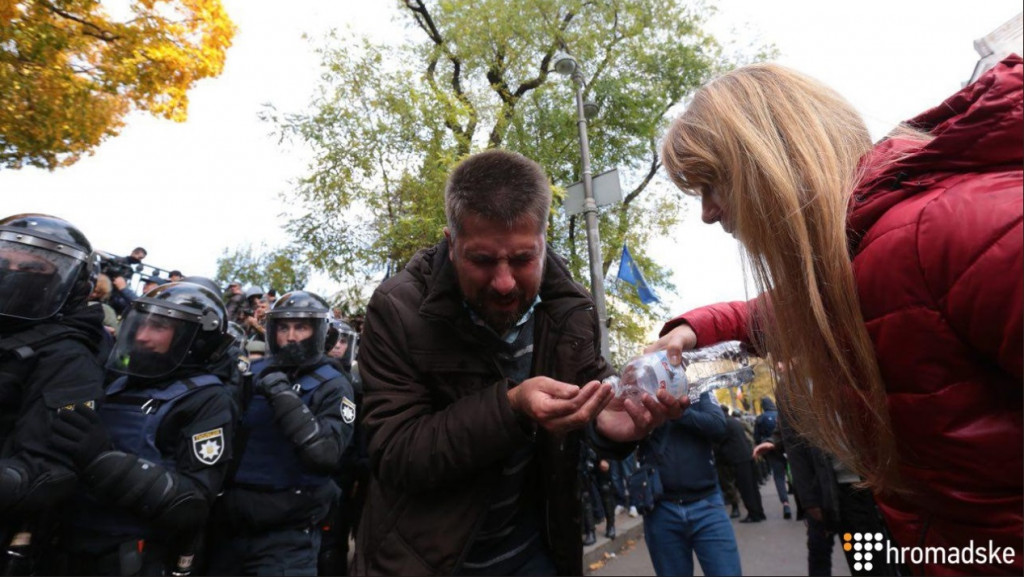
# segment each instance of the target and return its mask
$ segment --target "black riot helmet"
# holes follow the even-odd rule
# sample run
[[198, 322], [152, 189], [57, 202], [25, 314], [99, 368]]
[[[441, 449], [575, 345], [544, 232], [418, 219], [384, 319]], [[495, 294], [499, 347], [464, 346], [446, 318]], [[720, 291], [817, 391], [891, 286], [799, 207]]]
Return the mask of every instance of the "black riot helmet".
[[183, 278], [178, 282], [185, 282], [199, 285], [204, 287], [223, 301], [224, 300], [220, 297], [221, 291], [219, 285], [214, 281], [207, 277], [196, 275], [190, 275]]
[[270, 363], [279, 366], [300, 366], [315, 363], [323, 356], [328, 329], [329, 307], [324, 299], [313, 293], [302, 291], [292, 291], [278, 298], [273, 307], [266, 315], [266, 338], [270, 353]]
[[131, 308], [122, 323], [117, 343], [108, 360], [108, 368], [129, 375], [147, 378], [165, 377], [179, 370], [205, 369], [212, 361], [216, 361], [233, 340], [227, 333], [227, 320], [224, 305], [217, 295], [203, 286], [186, 282], [176, 282], [159, 286], [131, 303]]
[[43, 214], [19, 214], [0, 220], [0, 317], [28, 320], [42, 320], [52, 317], [64, 308], [70, 308], [88, 300], [95, 278], [95, 260], [90, 243], [78, 229], [63, 219]]
[[[335, 319], [330, 321], [325, 346], [325, 353], [330, 357], [339, 359], [343, 365], [348, 369], [351, 367], [356, 355], [358, 341], [358, 335], [352, 327], [344, 321]], [[340, 345], [344, 342], [344, 346]]]

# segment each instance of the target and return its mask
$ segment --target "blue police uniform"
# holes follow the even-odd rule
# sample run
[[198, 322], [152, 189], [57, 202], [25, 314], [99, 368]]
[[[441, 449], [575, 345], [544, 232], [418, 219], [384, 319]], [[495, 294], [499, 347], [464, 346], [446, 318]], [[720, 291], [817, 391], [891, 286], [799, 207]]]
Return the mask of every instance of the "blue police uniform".
[[[352, 386], [346, 377], [322, 357], [319, 363], [293, 370], [287, 377], [303, 406], [303, 413], [315, 432], [298, 444], [288, 436], [272, 401], [261, 395], [252, 395], [243, 417], [244, 447], [238, 468], [217, 509], [211, 533], [211, 574], [316, 574], [320, 537], [317, 525], [328, 513], [332, 502], [338, 499], [340, 491], [329, 475], [337, 468], [353, 433], [356, 414]], [[252, 366], [253, 374], [261, 376], [281, 369], [261, 360]]]
[[[109, 453], [142, 470], [162, 471], [174, 494], [161, 500], [166, 504], [190, 499], [200, 504], [190, 510], [186, 527], [177, 522], [163, 523], [160, 506], [145, 502], [144, 490], [152, 481], [129, 478], [93, 479], [88, 492], [82, 495], [73, 509], [64, 543], [70, 554], [68, 570], [73, 573], [120, 574], [134, 564], [140, 564], [143, 572], [164, 570], [175, 565], [178, 556], [193, 554], [198, 544], [195, 539], [227, 475], [238, 416], [237, 403], [218, 377], [205, 373], [168, 381], [146, 381], [134, 385], [123, 375], [108, 386], [98, 413], [109, 434], [114, 451]], [[82, 475], [91, 476], [88, 468]]]

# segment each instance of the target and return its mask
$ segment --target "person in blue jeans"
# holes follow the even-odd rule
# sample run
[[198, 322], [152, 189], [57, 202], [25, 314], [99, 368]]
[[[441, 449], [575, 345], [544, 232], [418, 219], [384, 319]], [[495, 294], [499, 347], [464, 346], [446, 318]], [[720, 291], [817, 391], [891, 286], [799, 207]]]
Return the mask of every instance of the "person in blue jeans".
[[654, 459], [660, 477], [663, 491], [652, 511], [644, 515], [645, 539], [656, 575], [694, 575], [694, 553], [705, 575], [742, 575], [741, 564], [734, 532], [723, 503], [714, 462], [713, 446], [727, 434], [725, 418], [715, 398], [705, 392], [680, 418], [663, 423], [640, 447], [642, 460]]
[[637, 496], [628, 492], [628, 480], [630, 476], [637, 468], [635, 452], [631, 453], [621, 460], [610, 460], [611, 481], [615, 499], [615, 515], [627, 511], [631, 517], [636, 517], [638, 513], [637, 507], [638, 503]]
[[[781, 451], [772, 449], [762, 452], [770, 467], [780, 502], [783, 507], [783, 519], [791, 519], [792, 513], [788, 500], [787, 481], [787, 469], [788, 465], [785, 454]], [[770, 441], [777, 427], [779, 412], [773, 400], [767, 396], [762, 398], [761, 402], [763, 413], [757, 417], [755, 424], [755, 446]]]

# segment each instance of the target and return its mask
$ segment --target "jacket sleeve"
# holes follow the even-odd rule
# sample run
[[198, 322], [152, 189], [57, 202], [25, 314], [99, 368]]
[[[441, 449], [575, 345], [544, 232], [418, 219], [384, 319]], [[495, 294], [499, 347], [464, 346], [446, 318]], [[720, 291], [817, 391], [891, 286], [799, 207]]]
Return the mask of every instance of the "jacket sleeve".
[[0, 463], [0, 511], [7, 509], [28, 513], [51, 507], [74, 490], [77, 480], [74, 466], [66, 455], [53, 449], [48, 440], [54, 417], [59, 409], [67, 405], [98, 401], [102, 396], [103, 372], [91, 351], [79, 342], [70, 340], [57, 343], [38, 352], [25, 383], [5, 382], [19, 377], [0, 372], [0, 389], [24, 390], [20, 410], [4, 450], [4, 457]]
[[377, 290], [367, 308], [363, 332], [360, 340], [359, 365], [364, 387], [364, 424], [369, 440], [370, 465], [382, 483], [403, 491], [416, 492], [433, 489], [459, 480], [471, 478], [533, 439], [531, 432], [520, 423], [507, 400], [508, 381], [482, 383], [479, 389], [439, 408], [426, 379], [411, 362], [404, 321], [388, 294]]
[[341, 464], [342, 456], [352, 439], [356, 414], [354, 395], [350, 382], [343, 375], [322, 384], [315, 393], [310, 407], [319, 426], [317, 437], [297, 448], [300, 461], [313, 472], [327, 474], [337, 471]]
[[698, 402], [685, 411], [675, 422], [680, 426], [706, 438], [714, 444], [726, 437], [726, 424], [725, 417], [718, 404], [711, 399], [710, 393], [705, 392], [700, 395]]
[[698, 308], [683, 314], [667, 322], [660, 331], [661, 337], [682, 324], [689, 324], [697, 336], [697, 347], [702, 347], [724, 341], [737, 340], [750, 343], [750, 315], [756, 299], [749, 301], [739, 301], [719, 303]]
[[[221, 491], [229, 468], [230, 461], [236, 457], [233, 453], [239, 419], [239, 408], [227, 386], [210, 386], [191, 397], [177, 412], [189, 415], [188, 421], [178, 421], [182, 424], [176, 428], [170, 414], [158, 435], [166, 435], [174, 439], [173, 446], [178, 473], [182, 478], [182, 486], [202, 494], [210, 504]], [[222, 454], [212, 463], [204, 462], [197, 457], [194, 437], [217, 429], [222, 429], [223, 439]]]

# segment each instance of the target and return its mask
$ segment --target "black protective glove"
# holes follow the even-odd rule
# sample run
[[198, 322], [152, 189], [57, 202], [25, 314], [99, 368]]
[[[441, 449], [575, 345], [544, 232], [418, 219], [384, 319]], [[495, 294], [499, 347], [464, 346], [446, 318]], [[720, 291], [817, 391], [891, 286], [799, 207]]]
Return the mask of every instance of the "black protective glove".
[[286, 375], [278, 371], [274, 371], [266, 374], [259, 378], [254, 387], [256, 393], [262, 395], [268, 399], [270, 399], [275, 395], [282, 392], [292, 390], [292, 384]]
[[112, 448], [108, 433], [99, 416], [94, 410], [84, 405], [76, 405], [73, 410], [64, 409], [58, 412], [52, 427], [52, 444], [54, 448], [70, 457], [80, 471], [92, 463], [102, 453]]

